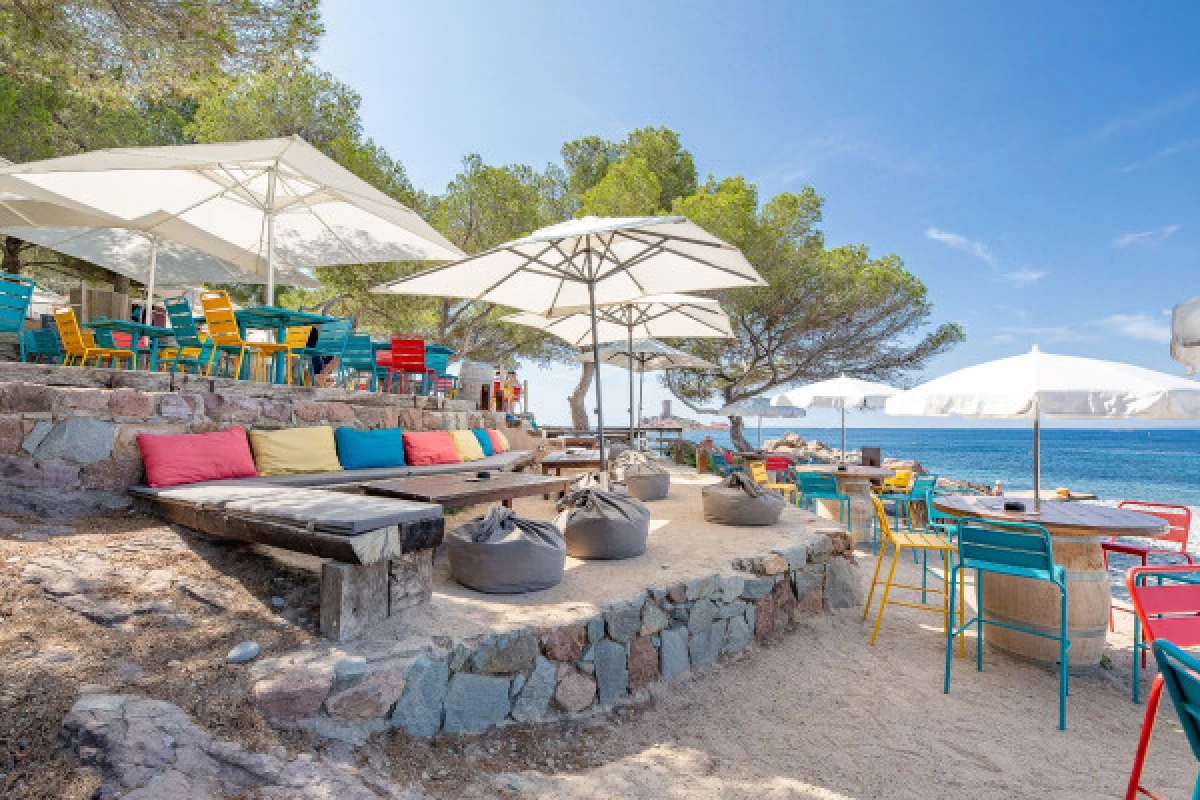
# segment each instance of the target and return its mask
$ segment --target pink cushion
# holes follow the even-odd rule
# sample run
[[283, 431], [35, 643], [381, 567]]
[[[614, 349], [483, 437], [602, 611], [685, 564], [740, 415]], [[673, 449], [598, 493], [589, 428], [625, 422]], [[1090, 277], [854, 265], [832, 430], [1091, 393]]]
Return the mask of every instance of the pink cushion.
[[403, 432], [405, 460], [411, 466], [424, 466], [438, 464], [459, 463], [461, 459], [454, 445], [453, 439], [448, 431], [431, 431], [427, 432]]
[[500, 453], [505, 452], [509, 449], [506, 441], [502, 439], [496, 431], [492, 429], [487, 429], [487, 434], [492, 442], [494, 453]]
[[147, 474], [147, 481], [151, 487], [158, 488], [211, 480], [258, 476], [243, 427], [233, 427], [219, 432], [195, 434], [138, 434], [137, 439]]

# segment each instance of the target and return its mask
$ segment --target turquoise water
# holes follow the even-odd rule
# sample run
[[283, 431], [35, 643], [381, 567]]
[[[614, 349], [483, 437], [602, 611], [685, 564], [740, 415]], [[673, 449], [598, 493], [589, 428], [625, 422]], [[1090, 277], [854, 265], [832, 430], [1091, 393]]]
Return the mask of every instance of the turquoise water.
[[[1200, 429], [1121, 429], [1051, 429], [1042, 431], [1042, 485], [1046, 488], [1065, 486], [1080, 492], [1091, 492], [1106, 500], [1132, 499], [1200, 506]], [[991, 485], [999, 479], [1009, 489], [1032, 489], [1032, 432], [1018, 429], [910, 429], [850, 428], [847, 432], [847, 447], [853, 451], [865, 446], [880, 446], [885, 458], [917, 459], [927, 471], [943, 476]], [[763, 439], [777, 438], [790, 429], [807, 439], [815, 439], [835, 447], [840, 444], [840, 429], [819, 429], [791, 426], [763, 428]], [[711, 435], [718, 444], [730, 445], [727, 432], [684, 432], [692, 442]], [[752, 443], [756, 441], [756, 428], [748, 432]]]

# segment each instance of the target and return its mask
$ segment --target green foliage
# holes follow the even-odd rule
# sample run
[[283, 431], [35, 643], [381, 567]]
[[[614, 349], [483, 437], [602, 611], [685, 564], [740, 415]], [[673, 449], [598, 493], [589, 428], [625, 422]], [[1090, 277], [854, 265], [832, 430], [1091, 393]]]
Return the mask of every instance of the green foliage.
[[645, 159], [639, 156], [623, 158], [611, 166], [602, 179], [582, 195], [580, 213], [585, 215], [606, 216], [634, 216], [653, 215], [658, 209], [662, 189], [661, 184]]

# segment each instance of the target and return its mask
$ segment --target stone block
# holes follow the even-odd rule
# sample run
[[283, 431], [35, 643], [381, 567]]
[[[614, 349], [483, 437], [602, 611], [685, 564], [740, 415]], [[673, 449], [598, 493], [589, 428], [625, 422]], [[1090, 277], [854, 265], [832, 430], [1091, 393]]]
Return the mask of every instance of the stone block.
[[55, 425], [38, 446], [33, 456], [38, 460], [61, 459], [70, 463], [84, 465], [102, 461], [111, 456], [116, 436], [117, 427], [111, 422], [90, 417], [69, 417]]
[[421, 422], [417, 429], [420, 430], [443, 430], [447, 429], [446, 420], [442, 414], [427, 410], [422, 412]]
[[740, 616], [744, 615], [745, 611], [749, 606], [745, 601], [733, 601], [735, 602], [721, 604], [718, 608], [716, 616], [717, 619], [728, 619], [736, 616]]
[[18, 381], [0, 384], [0, 412], [7, 413], [51, 413], [54, 409], [55, 401], [59, 392], [58, 388], [35, 383]]
[[160, 402], [160, 394], [144, 392], [135, 389], [123, 388], [114, 390], [109, 397], [107, 407], [110, 414], [114, 417], [120, 417], [136, 419], [147, 419], [156, 415]]
[[713, 625], [717, 616], [717, 605], [709, 600], [703, 600], [695, 603], [689, 616], [687, 626], [689, 633], [694, 636], [705, 631]]
[[405, 430], [416, 431], [423, 430], [423, 412], [417, 409], [409, 408], [400, 408], [398, 411], [398, 426]]
[[717, 590], [720, 585], [720, 576], [716, 574], [711, 575], [691, 578], [686, 581], [686, 600], [691, 601], [709, 597]]
[[432, 595], [433, 559], [434, 549], [423, 549], [393, 557], [389, 563], [389, 614], [394, 615], [404, 610], [429, 601]]
[[641, 637], [651, 636], [666, 628], [670, 622], [670, 616], [653, 602], [647, 602], [643, 607], [640, 626], [638, 632]]
[[511, 714], [515, 721], [526, 723], [540, 719], [546, 715], [556, 687], [557, 677], [557, 668], [554, 663], [540, 656], [530, 676], [520, 688], [513, 706]]
[[750, 601], [757, 601], [763, 598], [774, 588], [776, 581], [770, 577], [753, 577], [747, 579], [744, 583], [743, 589], [740, 595], [742, 599]]
[[457, 673], [451, 677], [444, 701], [445, 713], [443, 732], [451, 734], [479, 734], [504, 721], [510, 712], [510, 682], [508, 678], [464, 673]]
[[702, 632], [691, 634], [689, 642], [689, 653], [692, 666], [697, 667], [714, 663], [719, 655], [724, 644], [727, 625], [727, 620], [719, 620]]
[[662, 631], [660, 635], [660, 674], [662, 678], [667, 679], [687, 671], [690, 667], [688, 648], [688, 633], [686, 628], [670, 628]]
[[771, 552], [782, 556], [787, 559], [790, 568], [794, 570], [803, 567], [808, 561], [806, 545], [794, 545], [787, 547], [781, 547], [773, 548]]
[[252, 691], [254, 706], [272, 723], [288, 723], [315, 714], [321, 707], [332, 686], [333, 672], [331, 668], [311, 666], [288, 671], [255, 683]]
[[204, 402], [200, 396], [193, 394], [172, 393], [160, 395], [158, 406], [158, 415], [166, 419], [182, 422], [189, 422], [197, 420], [203, 417], [204, 409]]
[[587, 645], [587, 629], [583, 623], [573, 623], [552, 629], [543, 639], [543, 651], [548, 658], [554, 661], [565, 662], [572, 662], [578, 660]]
[[371, 673], [354, 685], [330, 695], [325, 701], [325, 707], [330, 716], [340, 719], [350, 719], [361, 720], [374, 719], [387, 716], [401, 695], [405, 685], [405, 679], [398, 671], [384, 669]]
[[587, 626], [587, 638], [589, 644], [593, 644], [599, 641], [604, 637], [605, 629], [605, 621], [603, 616], [597, 616], [588, 621]]
[[825, 598], [830, 609], [854, 608], [862, 605], [865, 601], [862, 577], [857, 567], [844, 558], [835, 558], [826, 565]]
[[721, 602], [728, 603], [737, 599], [743, 590], [746, 579], [746, 575], [735, 574], [726, 576], [721, 579], [720, 589], [717, 593], [717, 597]]
[[47, 420], [38, 420], [26, 434], [22, 444], [22, 450], [27, 453], [32, 454], [37, 448], [45, 437], [53, 429], [53, 423]]
[[579, 712], [589, 707], [596, 698], [596, 682], [594, 678], [581, 672], [573, 666], [563, 664], [559, 667], [557, 684], [554, 695], [555, 702], [564, 710], [570, 712]]
[[109, 401], [112, 393], [98, 389], [70, 388], [55, 388], [53, 398], [53, 412], [57, 415], [68, 416], [76, 412], [98, 415], [109, 415]]
[[729, 654], [740, 652], [748, 646], [753, 634], [753, 628], [744, 615], [728, 619], [725, 644], [722, 652]]
[[608, 636], [618, 643], [628, 643], [637, 633], [641, 624], [642, 607], [641, 603], [617, 603], [605, 609], [604, 616]]
[[792, 573], [793, 588], [797, 599], [796, 612], [803, 614], [815, 614], [824, 610], [824, 591], [826, 564], [812, 563]]
[[80, 471], [80, 481], [83, 488], [91, 490], [123, 491], [141, 482], [144, 472], [144, 466], [140, 459], [115, 458], [83, 466]]
[[830, 535], [820, 534], [810, 538], [808, 545], [808, 560], [813, 563], [826, 563], [831, 559], [833, 552], [833, 540]]
[[630, 691], [637, 691], [658, 680], [660, 673], [659, 653], [651, 636], [638, 636], [629, 644], [628, 663], [628, 683]]
[[261, 399], [232, 391], [223, 391], [204, 395], [205, 416], [213, 421], [224, 423], [234, 423], [253, 424], [259, 421], [261, 414]]
[[667, 596], [671, 603], [683, 603], [687, 601], [687, 586], [683, 582], [672, 586], [667, 589]]
[[449, 668], [445, 661], [431, 658], [428, 654], [421, 654], [409, 669], [405, 677], [405, 685], [392, 713], [392, 724], [415, 736], [429, 737], [435, 735], [442, 727], [443, 710], [450, 674]]
[[26, 437], [24, 422], [20, 416], [0, 417], [0, 455], [17, 455], [21, 451], [23, 443]]
[[605, 638], [595, 645], [595, 662], [598, 702], [602, 705], [611, 705], [627, 694], [629, 678], [626, 649], [622, 644]]
[[511, 674], [526, 671], [533, 667], [539, 651], [536, 637], [528, 630], [488, 636], [472, 655], [472, 672], [484, 674]]
[[57, 459], [36, 461], [31, 458], [19, 456], [0, 456], [0, 484], [16, 489], [63, 489], [78, 488], [80, 484], [80, 467]]

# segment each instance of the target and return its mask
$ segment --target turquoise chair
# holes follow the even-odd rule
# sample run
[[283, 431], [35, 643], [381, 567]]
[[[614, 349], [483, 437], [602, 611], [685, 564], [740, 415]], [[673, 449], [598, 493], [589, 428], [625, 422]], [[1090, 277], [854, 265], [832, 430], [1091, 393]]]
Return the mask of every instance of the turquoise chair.
[[299, 355], [302, 359], [302, 374], [306, 369], [314, 386], [316, 377], [312, 369], [312, 358], [316, 356], [341, 359], [351, 336], [354, 322], [352, 318], [335, 320], [317, 325], [317, 341], [314, 346], [290, 351], [292, 355]]
[[5, 272], [0, 272], [0, 333], [15, 333], [18, 341], [19, 359], [23, 363], [26, 357], [25, 338], [22, 333], [36, 283], [25, 277]]
[[[961, 488], [953, 487], [934, 487], [927, 491], [924, 502], [927, 510], [927, 518], [926, 533], [946, 535], [952, 542], [956, 541], [959, 517], [936, 510], [931, 500], [936, 496], [953, 495], [979, 495], [979, 491], [966, 487]], [[942, 576], [938, 574], [936, 566], [931, 573], [926, 559], [922, 567], [922, 602], [925, 602], [925, 591], [927, 584], [927, 578], [931, 574], [941, 580]]]
[[[841, 511], [840, 521], [847, 526], [847, 530], [852, 531], [852, 517], [850, 511], [850, 497], [839, 491], [835, 477], [829, 473], [811, 472], [798, 470], [795, 474], [798, 493], [798, 505], [815, 513], [816, 509], [815, 503], [819, 500], [832, 500], [839, 503]], [[875, 547], [877, 552], [877, 535], [876, 533]]]
[[714, 452], [711, 454], [710, 461], [713, 473], [723, 477], [728, 477], [728, 475], [737, 470], [737, 466], [730, 464], [724, 454]]
[[435, 393], [452, 393], [457, 391], [457, 377], [448, 374], [449, 359], [457, 353], [453, 348], [441, 345], [427, 345], [425, 347], [425, 357], [426, 369], [431, 375], [431, 381]]
[[346, 388], [355, 388], [364, 373], [368, 376], [370, 390], [374, 391], [377, 384], [376, 380], [377, 374], [374, 347], [369, 334], [351, 334], [347, 339], [340, 358], [339, 376]]
[[53, 329], [45, 328], [43, 329], [26, 329], [23, 333], [25, 359], [35, 363], [42, 363], [43, 358], [49, 364], [60, 363], [65, 355], [57, 334]]
[[[1177, 717], [1190, 745], [1194, 758], [1200, 759], [1200, 659], [1167, 639], [1153, 641], [1152, 647], [1160, 672], [1160, 677], [1156, 679], [1151, 701], [1143, 725], [1125, 797], [1132, 798], [1142, 794], [1154, 798], [1159, 797], [1140, 783], [1147, 751], [1157, 714], [1158, 704], [1162, 689], [1166, 689], [1175, 707]], [[1198, 777], [1191, 794], [1192, 800], [1200, 800], [1200, 777]]]
[[189, 300], [185, 296], [166, 298], [163, 302], [176, 345], [175, 354], [171, 361], [171, 371], [175, 373], [180, 367], [191, 368], [198, 375], [202, 370], [209, 371], [213, 359], [213, 343], [211, 339], [202, 340], [196, 322]]
[[915, 476], [907, 494], [893, 494], [888, 497], [894, 501], [895, 522], [896, 528], [900, 527], [902, 516], [908, 530], [914, 530], [910, 508], [911, 503], [919, 503], [926, 504], [928, 491], [937, 488], [938, 475], [929, 474]]
[[[953, 640], [973, 625], [977, 625], [977, 670], [982, 672], [984, 625], [993, 625], [1059, 641], [1059, 729], [1066, 730], [1066, 699], [1068, 692], [1068, 653], [1070, 646], [1067, 618], [1068, 597], [1065, 568], [1054, 563], [1050, 536], [1045, 527], [1034, 524], [965, 518], [959, 520], [957, 534], [959, 558], [951, 573], [951, 585], [961, 585], [959, 574], [962, 570], [975, 570], [976, 607], [975, 616], [947, 632], [944, 693], [949, 694], [950, 686]], [[987, 572], [1050, 582], [1060, 589], [1060, 630], [1057, 635], [1003, 621], [988, 619], [983, 616], [983, 575]], [[956, 592], [951, 592], [949, 618], [954, 619], [956, 600]]]

